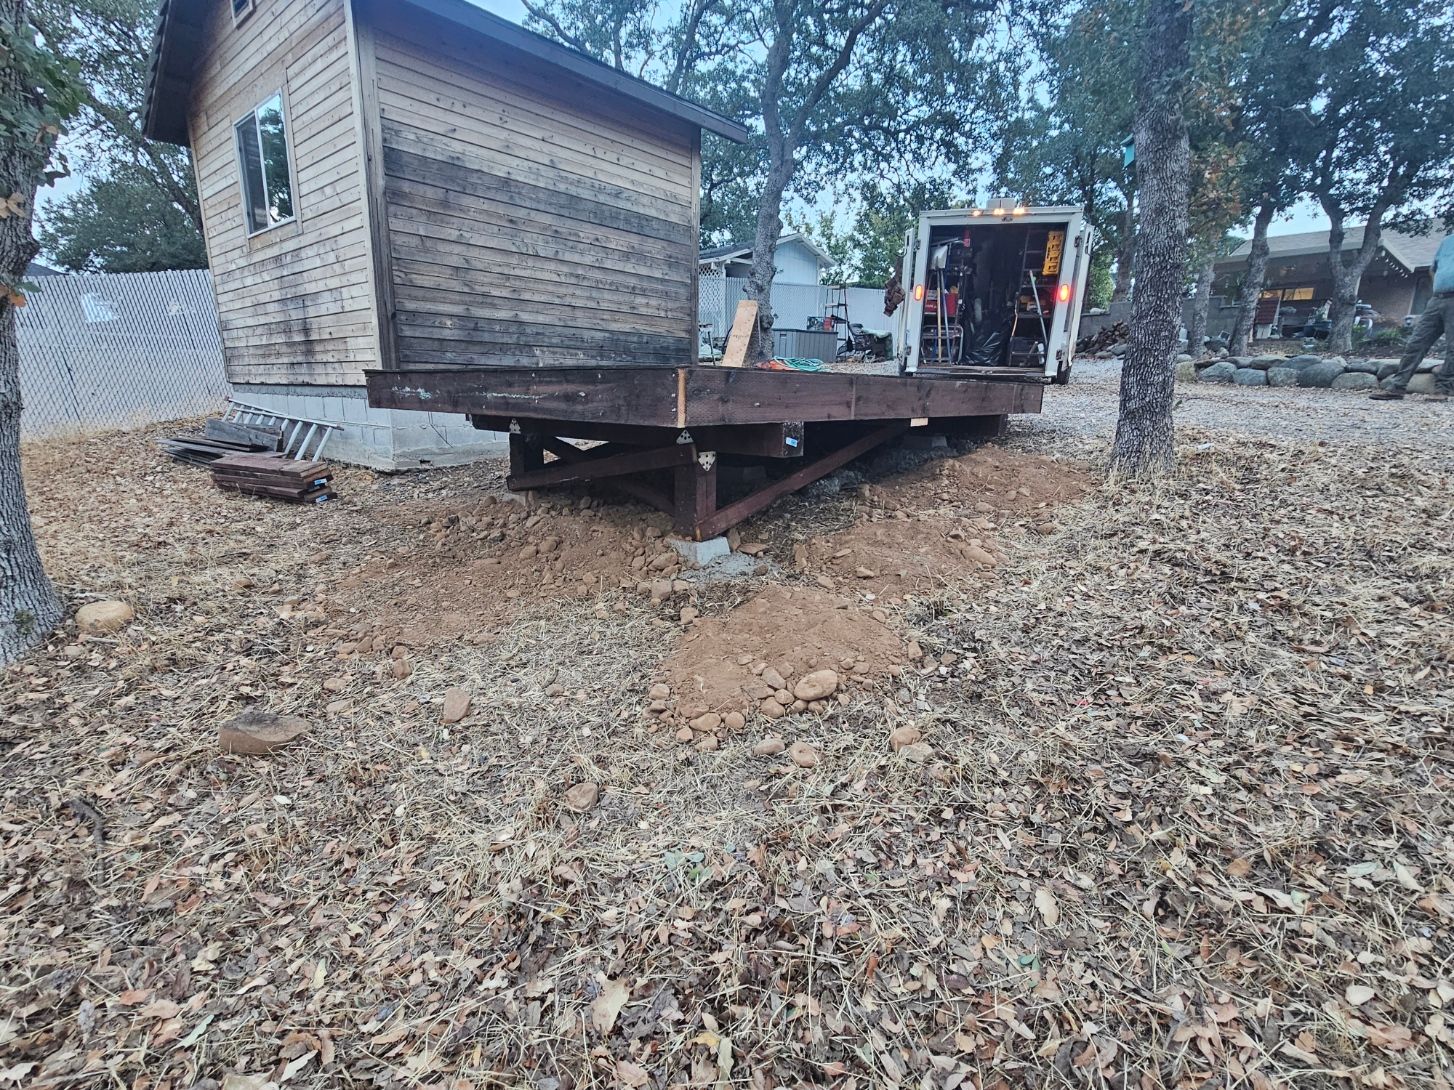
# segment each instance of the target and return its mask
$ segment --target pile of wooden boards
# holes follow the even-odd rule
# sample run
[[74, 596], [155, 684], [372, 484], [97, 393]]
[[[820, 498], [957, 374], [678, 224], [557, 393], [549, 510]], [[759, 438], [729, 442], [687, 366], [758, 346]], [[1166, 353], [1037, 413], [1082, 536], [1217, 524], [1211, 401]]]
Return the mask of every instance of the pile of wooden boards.
[[194, 465], [208, 465], [217, 459], [234, 453], [278, 451], [281, 443], [281, 426], [244, 423], [218, 419], [208, 419], [201, 434], [193, 433], [174, 436], [161, 440], [160, 447], [173, 458]]
[[210, 465], [214, 483], [220, 488], [255, 496], [264, 496], [293, 502], [321, 504], [337, 497], [331, 485], [333, 470], [322, 462], [291, 459], [280, 453], [267, 452], [263, 453], [231, 453], [213, 460]]

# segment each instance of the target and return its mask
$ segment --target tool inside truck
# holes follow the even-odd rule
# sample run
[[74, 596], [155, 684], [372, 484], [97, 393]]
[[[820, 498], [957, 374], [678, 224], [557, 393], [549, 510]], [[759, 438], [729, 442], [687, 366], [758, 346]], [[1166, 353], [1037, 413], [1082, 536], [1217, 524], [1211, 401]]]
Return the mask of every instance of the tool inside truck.
[[925, 214], [907, 253], [906, 279], [914, 283], [901, 324], [900, 359], [905, 371], [967, 369], [1014, 377], [1053, 378], [1067, 369], [1078, 318], [1086, 244], [1078, 209], [1023, 209], [992, 216], [976, 210]]

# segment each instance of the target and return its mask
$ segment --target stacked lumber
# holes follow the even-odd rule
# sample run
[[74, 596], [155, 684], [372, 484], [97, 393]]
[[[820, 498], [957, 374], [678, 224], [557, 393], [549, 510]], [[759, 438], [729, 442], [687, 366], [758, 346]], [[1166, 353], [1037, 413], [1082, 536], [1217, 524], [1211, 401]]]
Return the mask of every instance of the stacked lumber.
[[205, 424], [202, 433], [190, 433], [169, 437], [160, 441], [161, 449], [173, 458], [189, 464], [206, 466], [218, 459], [234, 453], [277, 451], [280, 447], [282, 435], [281, 426], [244, 423], [211, 418]]
[[263, 496], [298, 503], [323, 503], [337, 497], [331, 485], [332, 470], [322, 462], [296, 460], [275, 452], [231, 453], [210, 462], [214, 483], [220, 488], [255, 496]]

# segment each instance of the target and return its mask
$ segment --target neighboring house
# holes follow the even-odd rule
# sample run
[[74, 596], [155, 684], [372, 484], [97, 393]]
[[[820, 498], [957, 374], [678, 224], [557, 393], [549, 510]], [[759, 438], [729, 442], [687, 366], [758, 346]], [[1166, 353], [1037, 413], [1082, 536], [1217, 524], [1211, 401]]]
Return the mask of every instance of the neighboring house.
[[[823, 274], [833, 263], [831, 257], [807, 236], [799, 232], [792, 232], [779, 237], [775, 253], [776, 279], [786, 284], [817, 285], [821, 283]], [[750, 244], [731, 244], [702, 251], [698, 259], [703, 274], [721, 274], [729, 278], [746, 279], [750, 273], [753, 249]]]
[[[1384, 229], [1374, 257], [1362, 279], [1359, 298], [1373, 307], [1381, 324], [1399, 325], [1406, 315], [1421, 313], [1432, 292], [1431, 263], [1444, 234], [1437, 230], [1422, 236]], [[1277, 311], [1285, 319], [1290, 311], [1302, 319], [1333, 297], [1333, 285], [1329, 269], [1328, 231], [1270, 235], [1263, 304], [1259, 307], [1259, 326], [1270, 326]], [[1250, 240], [1216, 264], [1213, 292], [1229, 303], [1235, 300], [1250, 249]], [[1363, 226], [1348, 227], [1343, 245], [1344, 252], [1356, 251], [1363, 242]]]
[[385, 469], [467, 460], [494, 444], [459, 414], [398, 411], [368, 405], [365, 372], [456, 367], [485, 384], [488, 366], [678, 365], [696, 360], [698, 189], [702, 129], [742, 142], [742, 126], [460, 0], [164, 0], [151, 65], [143, 129], [148, 137], [192, 148], [228, 377], [237, 399], [296, 416], [343, 425], [328, 453]]
[[30, 278], [63, 275], [61, 271], [37, 261], [32, 261], [27, 267], [25, 274], [25, 278]]

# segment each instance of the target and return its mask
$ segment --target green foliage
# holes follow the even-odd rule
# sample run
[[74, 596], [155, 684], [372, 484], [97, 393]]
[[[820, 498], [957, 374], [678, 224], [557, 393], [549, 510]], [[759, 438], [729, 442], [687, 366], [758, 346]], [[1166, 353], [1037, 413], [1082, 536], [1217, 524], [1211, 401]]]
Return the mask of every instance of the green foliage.
[[1097, 246], [1092, 252], [1092, 260], [1088, 275], [1086, 290], [1085, 307], [1091, 309], [1107, 309], [1111, 304], [1114, 288], [1114, 282], [1111, 271], [1111, 267], [1115, 254], [1108, 246]]
[[[192, 226], [196, 248], [201, 246], [201, 216], [188, 149], [146, 140], [141, 133], [141, 110], [148, 74], [148, 48], [156, 22], [159, 0], [34, 0], [35, 20], [58, 51], [73, 59], [84, 87], [78, 117], [66, 140], [76, 159], [89, 165], [85, 173], [97, 179], [148, 177], [152, 188], [171, 202]], [[187, 247], [145, 246], [153, 254], [173, 248], [179, 255], [191, 252]]]
[[54, 154], [63, 127], [79, 106], [82, 93], [76, 62], [57, 55], [40, 37], [36, 27], [27, 18], [23, 4], [10, 0], [0, 3], [0, 163], [0, 228], [9, 233], [19, 221], [21, 238], [7, 251], [14, 255], [12, 267], [0, 268], [0, 308], [24, 301], [18, 286], [35, 247], [30, 234], [36, 186], [50, 183], [69, 172], [65, 159]]
[[83, 189], [48, 209], [39, 237], [45, 253], [62, 266], [72, 271], [137, 272], [206, 267], [205, 246], [189, 217], [157, 187], [151, 175], [134, 167], [123, 167], [104, 179], [88, 179]]

